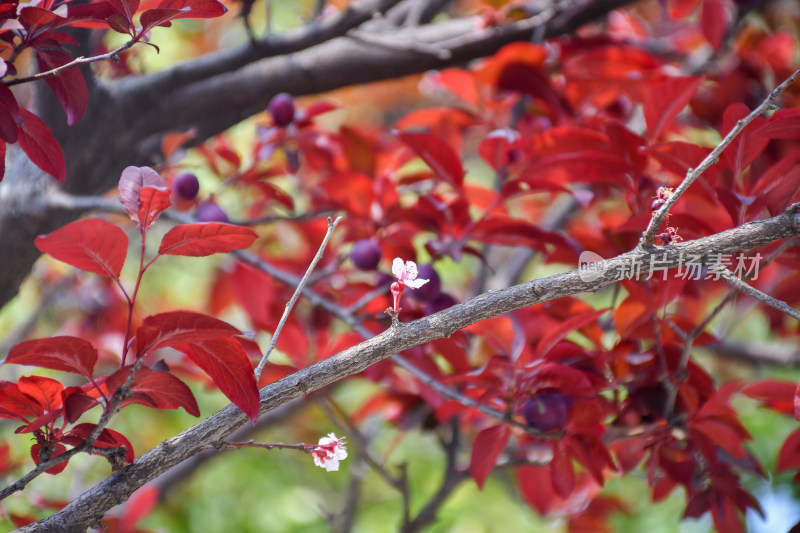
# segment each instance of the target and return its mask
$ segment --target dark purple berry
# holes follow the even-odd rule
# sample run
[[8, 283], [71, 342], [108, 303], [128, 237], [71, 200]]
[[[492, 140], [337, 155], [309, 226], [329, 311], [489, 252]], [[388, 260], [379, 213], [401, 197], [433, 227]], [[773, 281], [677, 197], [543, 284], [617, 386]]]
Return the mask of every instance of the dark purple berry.
[[295, 114], [295, 107], [293, 97], [287, 93], [279, 93], [272, 98], [268, 106], [269, 113], [272, 117], [274, 125], [280, 127], [286, 127], [294, 120]]
[[199, 205], [196, 214], [196, 219], [200, 222], [220, 222], [225, 223], [230, 222], [227, 215], [215, 202], [206, 202]]
[[424, 311], [426, 315], [430, 315], [448, 308], [457, 303], [457, 301], [450, 295], [441, 291], [435, 298], [425, 303]]
[[190, 201], [195, 199], [199, 191], [199, 182], [196, 176], [191, 173], [186, 173], [178, 176], [173, 183], [173, 192], [181, 199]]
[[381, 258], [381, 249], [376, 243], [369, 239], [361, 239], [354, 243], [350, 256], [353, 263], [358, 269], [365, 270], [372, 270], [376, 269]]
[[431, 264], [427, 264], [418, 266], [418, 279], [428, 279], [429, 282], [412, 292], [413, 296], [419, 300], [424, 301], [433, 301], [441, 292], [441, 280]]
[[574, 400], [570, 397], [560, 392], [540, 392], [533, 396], [523, 407], [523, 415], [528, 425], [541, 431], [549, 431], [563, 427], [570, 410], [574, 404]]

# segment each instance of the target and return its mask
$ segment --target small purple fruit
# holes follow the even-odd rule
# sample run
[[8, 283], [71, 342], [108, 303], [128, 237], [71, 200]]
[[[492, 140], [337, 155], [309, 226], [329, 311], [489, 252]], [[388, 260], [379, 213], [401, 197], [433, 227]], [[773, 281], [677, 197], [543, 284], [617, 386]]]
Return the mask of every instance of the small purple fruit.
[[423, 301], [433, 301], [441, 292], [441, 281], [437, 273], [431, 264], [426, 264], [418, 266], [418, 279], [428, 279], [430, 282], [411, 292], [416, 299]]
[[563, 427], [570, 410], [574, 404], [574, 400], [570, 397], [560, 392], [541, 392], [534, 395], [523, 407], [523, 415], [528, 425], [541, 431], [549, 431]]
[[369, 239], [362, 239], [355, 242], [350, 255], [351, 260], [356, 267], [361, 270], [373, 270], [377, 268], [381, 258], [381, 249], [376, 243]]
[[293, 97], [287, 93], [279, 93], [272, 98], [268, 106], [268, 110], [273, 120], [274, 125], [280, 127], [285, 127], [293, 122], [295, 115], [295, 107]]
[[195, 174], [190, 173], [186, 173], [178, 176], [173, 182], [173, 192], [181, 199], [190, 201], [195, 199], [199, 191], [199, 182]]
[[220, 222], [225, 223], [230, 222], [227, 215], [215, 202], [205, 202], [200, 204], [196, 213], [196, 219], [200, 222]]

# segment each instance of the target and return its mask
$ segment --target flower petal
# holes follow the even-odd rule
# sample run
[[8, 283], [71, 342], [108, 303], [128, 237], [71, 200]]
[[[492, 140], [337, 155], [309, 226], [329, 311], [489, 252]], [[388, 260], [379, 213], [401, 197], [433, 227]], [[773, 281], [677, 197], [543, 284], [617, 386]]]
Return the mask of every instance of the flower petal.
[[398, 257], [393, 260], [392, 267], [392, 272], [395, 277], [401, 280], [405, 271], [403, 261], [401, 258]]
[[403, 283], [407, 286], [411, 288], [415, 289], [419, 288], [429, 282], [431, 280], [423, 279], [413, 279], [409, 280], [404, 280]]

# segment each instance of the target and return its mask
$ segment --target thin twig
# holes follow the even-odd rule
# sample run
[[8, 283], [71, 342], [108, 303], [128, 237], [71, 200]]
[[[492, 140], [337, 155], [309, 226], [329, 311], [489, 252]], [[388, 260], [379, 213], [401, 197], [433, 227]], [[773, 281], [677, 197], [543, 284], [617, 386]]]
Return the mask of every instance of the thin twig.
[[723, 268], [718, 271], [721, 277], [728, 283], [737, 290], [742, 293], [757, 299], [766, 304], [800, 321], [800, 312], [789, 305], [785, 302], [777, 299], [753, 287], [744, 281], [740, 279], [732, 272], [726, 268]]
[[667, 216], [669, 211], [683, 193], [711, 166], [717, 163], [721, 154], [734, 139], [757, 117], [772, 109], [776, 104], [777, 98], [793, 83], [800, 77], [800, 69], [798, 69], [771, 92], [763, 102], [744, 118], [740, 119], [734, 127], [700, 164], [696, 169], [689, 169], [685, 178], [666, 201], [654, 214], [646, 230], [642, 235], [638, 244], [639, 248], [649, 248], [653, 246], [655, 235]]
[[138, 41], [134, 39], [129, 41], [112, 51], [95, 56], [87, 57], [78, 57], [67, 63], [44, 72], [29, 76], [2, 82], [7, 86], [11, 86], [57, 76], [67, 69], [82, 65], [104, 60], [110, 60], [119, 61], [118, 54], [130, 48]]
[[303, 290], [310, 276], [317, 264], [322, 258], [324, 251], [333, 232], [341, 220], [340, 216], [334, 220], [328, 217], [328, 228], [325, 236], [316, 254], [303, 277], [298, 284], [294, 293], [285, 307], [284, 312], [265, 352], [255, 371], [256, 380], [260, 379], [261, 375], [270, 355], [276, 344], [278, 338], [293, 307]]

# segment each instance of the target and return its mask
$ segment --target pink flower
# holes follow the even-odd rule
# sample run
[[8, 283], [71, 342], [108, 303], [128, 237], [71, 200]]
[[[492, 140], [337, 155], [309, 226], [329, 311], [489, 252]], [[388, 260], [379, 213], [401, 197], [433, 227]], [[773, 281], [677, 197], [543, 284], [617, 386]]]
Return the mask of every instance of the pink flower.
[[344, 460], [347, 456], [347, 451], [344, 442], [344, 438], [337, 438], [334, 433], [329, 433], [327, 437], [320, 438], [319, 443], [311, 452], [314, 459], [315, 465], [325, 468], [327, 472], [334, 471], [338, 471], [339, 467], [339, 461]]
[[418, 271], [416, 263], [412, 261], [406, 261], [405, 265], [400, 257], [394, 259], [392, 267], [392, 273], [398, 279], [400, 283], [414, 289], [420, 288], [430, 280], [422, 279], [417, 279]]
[[430, 280], [424, 279], [417, 279], [418, 271], [416, 263], [407, 260], [404, 264], [402, 259], [398, 257], [394, 259], [392, 267], [392, 273], [400, 281], [392, 283], [391, 287], [394, 303], [394, 312], [399, 314], [400, 310], [399, 304], [402, 293], [405, 287], [409, 287], [415, 289], [420, 288]]

